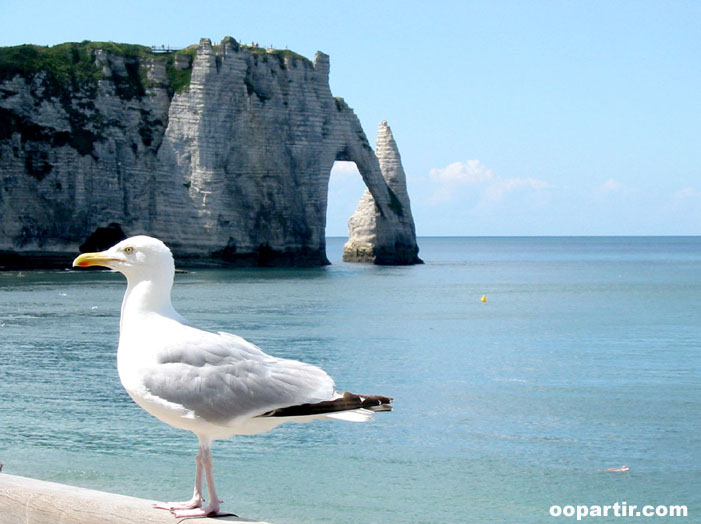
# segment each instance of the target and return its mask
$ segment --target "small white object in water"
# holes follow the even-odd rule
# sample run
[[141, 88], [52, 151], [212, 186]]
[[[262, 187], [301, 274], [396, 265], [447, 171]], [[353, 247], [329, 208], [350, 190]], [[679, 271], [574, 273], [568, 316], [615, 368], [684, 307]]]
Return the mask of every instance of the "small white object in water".
[[610, 472], [625, 472], [629, 471], [629, 467], [626, 465], [622, 465], [621, 467], [617, 468], [609, 468], [603, 471]]

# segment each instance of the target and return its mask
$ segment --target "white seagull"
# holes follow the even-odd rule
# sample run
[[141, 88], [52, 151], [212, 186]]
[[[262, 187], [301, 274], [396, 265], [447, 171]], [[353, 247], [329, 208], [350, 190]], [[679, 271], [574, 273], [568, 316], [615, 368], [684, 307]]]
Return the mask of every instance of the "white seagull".
[[[392, 398], [338, 393], [330, 376], [320, 368], [297, 361], [277, 358], [269, 355], [253, 344], [238, 336], [222, 332], [215, 333], [198, 329], [187, 322], [171, 305], [171, 293], [175, 271], [172, 253], [162, 241], [147, 236], [135, 236], [122, 241], [104, 252], [82, 254], [74, 260], [73, 267], [104, 266], [120, 272], [127, 277], [127, 288], [122, 302], [118, 354], [118, 372], [123, 386], [134, 401], [153, 416], [172, 426], [194, 432], [199, 441], [193, 497], [187, 502], [157, 503], [154, 507], [171, 510], [177, 518], [215, 515], [219, 512], [220, 502], [215, 489], [210, 448], [212, 441], [239, 435], [248, 435], [266, 432], [285, 422], [306, 422], [314, 419], [369, 420], [374, 411], [390, 411]], [[209, 489], [209, 503], [204, 507], [203, 472]]]

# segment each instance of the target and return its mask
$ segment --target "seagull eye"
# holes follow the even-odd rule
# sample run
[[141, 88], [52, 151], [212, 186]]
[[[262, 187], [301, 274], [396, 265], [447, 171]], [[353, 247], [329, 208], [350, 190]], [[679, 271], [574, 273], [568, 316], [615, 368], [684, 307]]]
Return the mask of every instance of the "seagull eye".
[[130, 254], [134, 252], [134, 248], [132, 247], [126, 247], [122, 250], [127, 254]]

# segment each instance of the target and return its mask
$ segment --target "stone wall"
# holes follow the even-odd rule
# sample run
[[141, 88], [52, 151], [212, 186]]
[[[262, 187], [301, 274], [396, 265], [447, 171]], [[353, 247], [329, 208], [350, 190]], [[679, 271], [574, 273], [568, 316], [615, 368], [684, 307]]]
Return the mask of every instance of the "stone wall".
[[[0, 474], [0, 512], [2, 524], [171, 524], [179, 522], [170, 512], [153, 508], [155, 501], [34, 479], [14, 475]], [[214, 522], [245, 522], [253, 524], [271, 524], [265, 522], [237, 517], [231, 514], [224, 514], [217, 517]], [[188, 524], [208, 524], [212, 522], [212, 518], [187, 519]]]

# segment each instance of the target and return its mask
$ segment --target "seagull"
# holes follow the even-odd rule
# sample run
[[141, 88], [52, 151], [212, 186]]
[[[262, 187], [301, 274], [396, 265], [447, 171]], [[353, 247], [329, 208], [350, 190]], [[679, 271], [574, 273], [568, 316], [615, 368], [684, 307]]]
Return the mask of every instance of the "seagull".
[[[128, 238], [102, 252], [81, 254], [73, 262], [74, 267], [101, 266], [121, 272], [127, 278], [127, 288], [122, 302], [117, 363], [120, 380], [130, 397], [147, 412], [169, 425], [193, 432], [199, 440], [193, 497], [187, 501], [156, 503], [153, 507], [170, 511], [178, 518], [212, 516], [219, 512], [221, 503], [216, 492], [213, 474], [211, 442], [239, 435], [263, 434], [286, 422], [306, 422], [316, 419], [333, 419], [360, 422], [370, 420], [376, 411], [390, 411], [392, 399], [384, 396], [341, 393], [335, 389], [333, 379], [321, 368], [302, 362], [270, 356], [255, 345], [238, 336], [223, 332], [211, 332], [194, 327], [174, 309], [170, 299], [175, 270], [172, 252], [161, 240], [142, 235]], [[207, 485], [210, 500], [204, 506], [203, 479]]]

